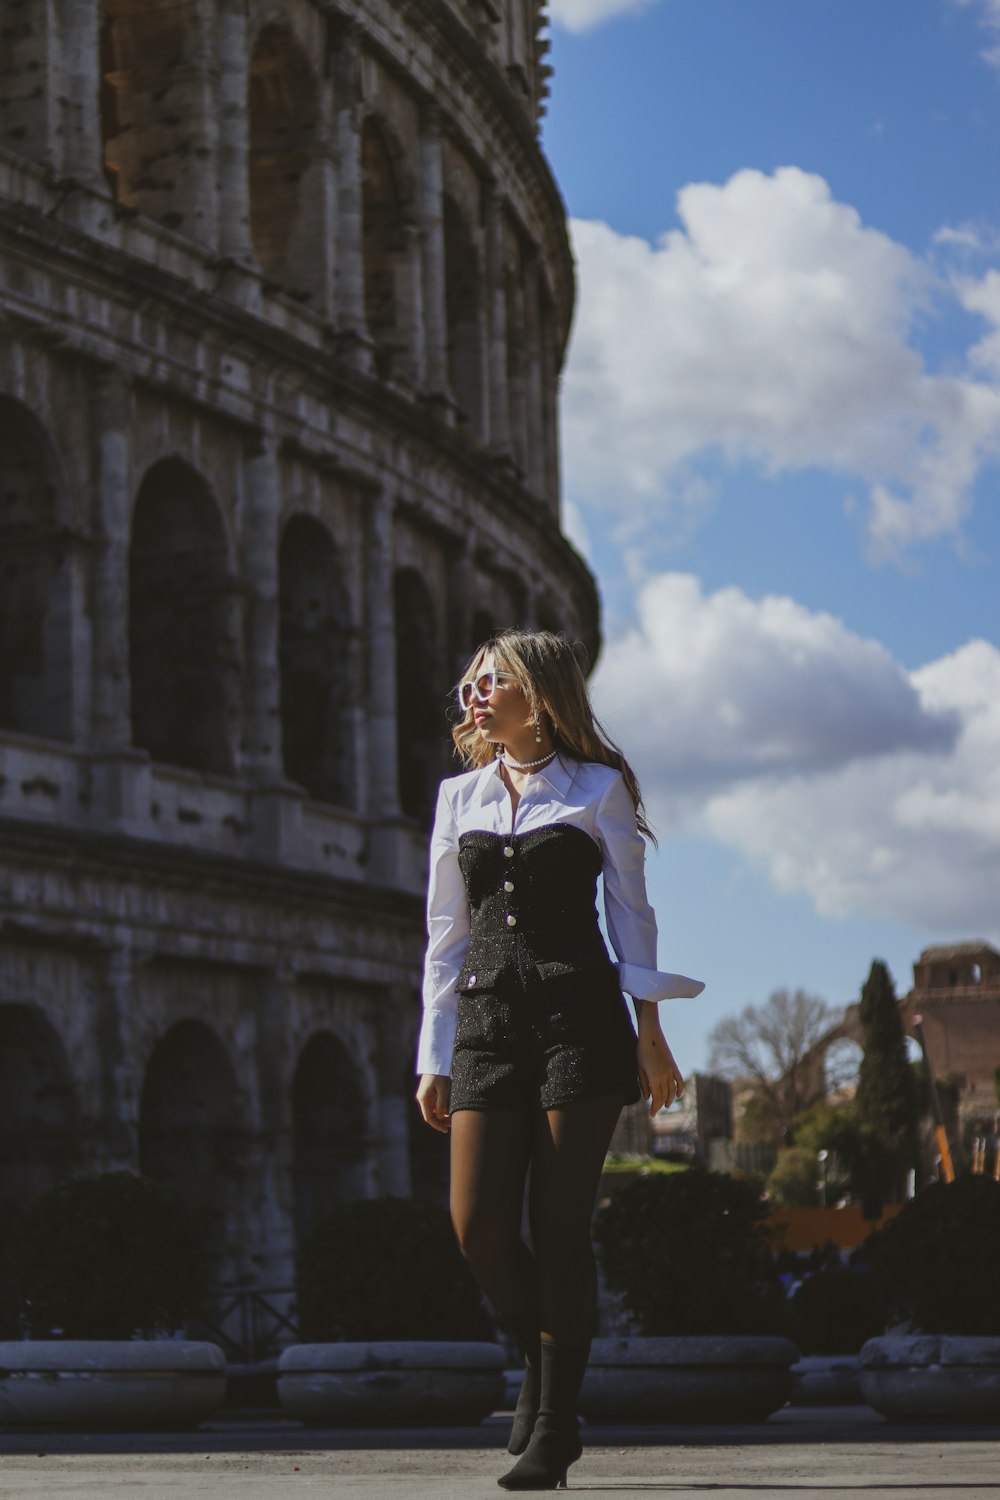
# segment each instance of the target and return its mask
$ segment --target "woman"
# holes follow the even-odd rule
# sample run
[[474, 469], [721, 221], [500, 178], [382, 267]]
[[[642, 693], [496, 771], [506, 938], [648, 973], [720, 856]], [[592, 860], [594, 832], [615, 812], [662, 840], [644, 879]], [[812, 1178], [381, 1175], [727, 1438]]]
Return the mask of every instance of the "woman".
[[[597, 1279], [589, 1228], [602, 1166], [621, 1107], [645, 1097], [653, 1115], [677, 1096], [684, 1083], [660, 1027], [657, 1000], [701, 992], [701, 982], [656, 971], [656, 923], [645, 894], [643, 833], [650, 835], [635, 776], [595, 719], [572, 645], [550, 633], [509, 630], [496, 635], [474, 654], [458, 691], [463, 718], [452, 731], [456, 747], [472, 770], [441, 783], [431, 844], [423, 1023], [417, 1061], [419, 1106], [427, 1124], [451, 1135], [451, 1215], [461, 1249], [503, 1325], [515, 1332], [525, 1353], [525, 1373], [508, 1450], [520, 1460], [498, 1483], [508, 1489], [554, 1489], [581, 1452], [575, 1411], [595, 1321]], [[598, 926], [594, 892], [603, 873], [605, 920], [619, 963], [612, 964]], [[520, 1235], [523, 1194], [529, 1166], [530, 1252]], [[625, 1009], [623, 989], [635, 1000], [638, 1042]]]

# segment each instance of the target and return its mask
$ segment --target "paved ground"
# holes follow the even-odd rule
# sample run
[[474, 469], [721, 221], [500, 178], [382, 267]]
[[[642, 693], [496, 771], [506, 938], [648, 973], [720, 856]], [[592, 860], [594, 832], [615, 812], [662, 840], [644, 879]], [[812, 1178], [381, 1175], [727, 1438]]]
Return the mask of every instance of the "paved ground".
[[[190, 1434], [112, 1435], [5, 1434], [0, 1439], [0, 1495], [5, 1500], [77, 1500], [196, 1500], [285, 1500], [296, 1496], [351, 1500], [478, 1500], [500, 1495], [494, 1480], [512, 1462], [503, 1449], [510, 1419], [495, 1417], [475, 1429], [317, 1430], [279, 1419], [217, 1420]], [[971, 1500], [1000, 1495], [1000, 1428], [897, 1427], [887, 1424], [868, 1408], [787, 1409], [760, 1426], [585, 1428], [585, 1455], [570, 1471], [570, 1490], [608, 1497], [646, 1494], [686, 1500], [920, 1500]]]

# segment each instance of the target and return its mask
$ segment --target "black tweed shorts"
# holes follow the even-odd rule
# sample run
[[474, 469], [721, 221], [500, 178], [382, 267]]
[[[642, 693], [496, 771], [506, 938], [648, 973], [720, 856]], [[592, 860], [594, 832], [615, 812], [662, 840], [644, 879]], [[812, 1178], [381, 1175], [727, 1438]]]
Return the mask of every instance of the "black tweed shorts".
[[449, 1107], [451, 1114], [464, 1109], [517, 1108], [555, 1109], [576, 1101], [621, 1090], [623, 1106], [641, 1098], [636, 1061], [636, 1038], [613, 964], [606, 971], [560, 972], [561, 965], [539, 965], [546, 977], [519, 978], [512, 973], [501, 974], [494, 984], [460, 992]]

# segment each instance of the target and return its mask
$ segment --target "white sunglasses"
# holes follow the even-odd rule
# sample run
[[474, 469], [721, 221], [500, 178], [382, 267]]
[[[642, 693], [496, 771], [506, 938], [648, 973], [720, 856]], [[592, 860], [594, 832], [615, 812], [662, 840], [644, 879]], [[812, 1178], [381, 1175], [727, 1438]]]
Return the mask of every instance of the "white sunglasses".
[[463, 711], [467, 711], [475, 701], [485, 704], [494, 693], [498, 682], [504, 680], [516, 681], [512, 674], [491, 669], [480, 673], [477, 678], [462, 682], [457, 689], [458, 704]]

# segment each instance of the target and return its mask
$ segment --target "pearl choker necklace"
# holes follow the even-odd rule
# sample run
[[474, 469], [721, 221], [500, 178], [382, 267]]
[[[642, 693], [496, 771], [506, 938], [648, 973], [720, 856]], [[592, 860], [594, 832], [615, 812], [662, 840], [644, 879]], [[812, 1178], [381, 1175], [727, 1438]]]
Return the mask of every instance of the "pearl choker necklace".
[[521, 770], [532, 769], [541, 765], [554, 758], [557, 752], [553, 750], [537, 759], [525, 762], [519, 762], [511, 758], [505, 753], [496, 757], [509, 768]]

